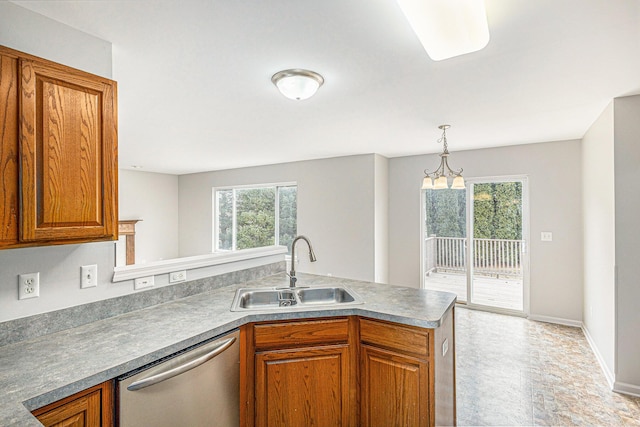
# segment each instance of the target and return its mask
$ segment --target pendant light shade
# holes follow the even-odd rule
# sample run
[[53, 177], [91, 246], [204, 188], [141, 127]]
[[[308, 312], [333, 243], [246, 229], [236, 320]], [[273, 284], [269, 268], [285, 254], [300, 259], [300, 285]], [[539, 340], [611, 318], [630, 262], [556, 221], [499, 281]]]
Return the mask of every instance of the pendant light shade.
[[437, 178], [434, 183], [434, 189], [444, 189], [448, 188], [447, 177], [443, 175]]
[[462, 176], [458, 175], [453, 180], [451, 187], [451, 189], [465, 189], [465, 184], [464, 180]]
[[437, 141], [443, 143], [443, 151], [440, 155], [440, 164], [433, 172], [424, 171], [425, 175], [423, 179], [422, 190], [431, 189], [445, 189], [449, 188], [447, 179], [452, 178], [452, 182], [451, 189], [464, 189], [465, 187], [464, 179], [462, 176], [463, 169], [456, 170], [452, 170], [449, 165], [448, 160], [449, 154], [446, 134], [446, 130], [450, 128], [450, 125], [440, 125], [438, 128], [442, 130], [442, 137]]
[[288, 98], [294, 100], [302, 100], [307, 99], [313, 96], [324, 82], [324, 78], [319, 74], [312, 71], [300, 69], [290, 69], [281, 71], [273, 75], [271, 79], [274, 84], [283, 95]]
[[422, 188], [424, 190], [428, 189], [432, 189], [434, 188], [432, 179], [431, 178], [431, 177], [426, 176], [425, 178], [424, 176]]

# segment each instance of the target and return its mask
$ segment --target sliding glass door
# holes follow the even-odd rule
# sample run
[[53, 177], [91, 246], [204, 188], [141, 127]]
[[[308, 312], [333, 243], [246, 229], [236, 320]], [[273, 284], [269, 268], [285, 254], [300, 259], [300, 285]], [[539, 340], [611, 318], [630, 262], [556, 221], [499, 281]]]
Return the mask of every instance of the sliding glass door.
[[452, 189], [424, 190], [424, 202], [423, 265], [424, 287], [428, 289], [454, 292], [462, 303], [467, 301], [467, 236], [467, 189], [458, 190]]
[[470, 207], [472, 221], [470, 225], [473, 237], [469, 253], [471, 257], [469, 280], [469, 296], [468, 300], [471, 304], [521, 312], [524, 311], [524, 276], [526, 257], [526, 248], [523, 230], [526, 230], [524, 203], [525, 179], [493, 179], [491, 180], [469, 180], [469, 190], [473, 197], [473, 202]]
[[464, 190], [443, 189], [439, 190], [424, 190], [423, 233], [423, 286], [428, 289], [441, 290], [456, 293], [460, 302], [497, 311], [525, 312], [527, 296], [525, 290], [528, 255], [526, 251], [526, 239], [528, 235], [527, 194], [527, 182], [525, 177], [511, 178], [468, 179]]

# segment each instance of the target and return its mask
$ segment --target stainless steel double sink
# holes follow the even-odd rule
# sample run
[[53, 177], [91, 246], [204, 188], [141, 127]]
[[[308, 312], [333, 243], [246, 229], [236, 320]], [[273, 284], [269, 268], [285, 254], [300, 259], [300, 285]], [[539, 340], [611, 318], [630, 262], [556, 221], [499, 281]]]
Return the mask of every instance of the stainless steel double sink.
[[232, 305], [231, 311], [264, 310], [326, 306], [339, 306], [347, 304], [360, 304], [364, 303], [361, 297], [352, 290], [346, 287], [341, 286], [337, 287], [306, 287], [284, 288], [242, 288], [237, 290]]

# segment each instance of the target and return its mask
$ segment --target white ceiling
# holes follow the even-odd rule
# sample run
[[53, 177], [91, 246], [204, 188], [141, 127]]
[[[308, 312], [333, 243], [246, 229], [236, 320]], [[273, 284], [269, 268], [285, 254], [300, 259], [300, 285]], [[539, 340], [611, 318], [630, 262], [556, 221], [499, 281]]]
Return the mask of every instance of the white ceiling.
[[[119, 166], [143, 165], [143, 170], [177, 174], [373, 152], [389, 157], [438, 152], [439, 123], [452, 124], [448, 137], [450, 151], [496, 146], [581, 138], [612, 98], [640, 93], [640, 0], [486, 0], [491, 39], [485, 50], [438, 62], [430, 60], [394, 0], [206, 0], [48, 1], [13, 1], [20, 5], [113, 43], [113, 77], [119, 84]], [[280, 95], [270, 81], [271, 74], [286, 68], [306, 68], [323, 74], [326, 82], [312, 99], [295, 102]]]

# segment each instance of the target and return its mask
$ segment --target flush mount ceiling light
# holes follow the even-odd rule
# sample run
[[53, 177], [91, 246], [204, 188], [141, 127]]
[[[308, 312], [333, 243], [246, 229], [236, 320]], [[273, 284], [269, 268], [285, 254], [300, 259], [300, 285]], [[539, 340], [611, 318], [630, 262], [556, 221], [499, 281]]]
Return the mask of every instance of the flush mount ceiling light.
[[462, 175], [463, 169], [456, 170], [452, 170], [449, 165], [448, 162], [449, 153], [446, 135], [446, 130], [452, 126], [444, 124], [437, 127], [442, 130], [442, 136], [437, 142], [443, 142], [443, 152], [439, 155], [441, 159], [440, 164], [436, 170], [432, 172], [428, 172], [425, 168], [425, 176], [423, 180], [422, 189], [444, 189], [448, 188], [448, 178], [453, 178], [452, 182], [451, 189], [465, 189], [465, 184]]
[[481, 50], [488, 44], [490, 38], [484, 0], [396, 0], [417, 36], [431, 59], [437, 61]]
[[295, 100], [302, 100], [307, 99], [314, 95], [318, 89], [324, 82], [324, 78], [319, 74], [312, 71], [300, 69], [289, 69], [278, 72], [272, 76], [271, 80], [281, 93], [287, 98]]

